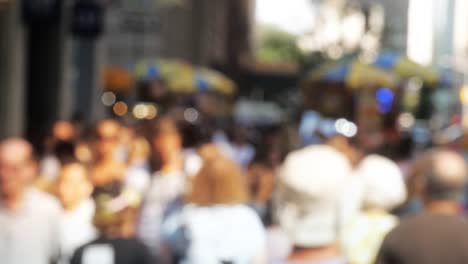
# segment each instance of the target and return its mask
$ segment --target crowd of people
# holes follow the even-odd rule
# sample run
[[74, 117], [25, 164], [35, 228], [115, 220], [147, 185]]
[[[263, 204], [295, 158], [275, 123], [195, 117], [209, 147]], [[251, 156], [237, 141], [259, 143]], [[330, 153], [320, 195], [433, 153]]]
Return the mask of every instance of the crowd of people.
[[287, 126], [254, 133], [239, 125], [228, 128], [181, 123], [166, 115], [141, 125], [129, 125], [110, 119], [100, 121], [91, 129], [66, 121], [56, 122], [40, 150], [24, 139], [11, 138], [0, 141], [0, 264], [38, 263], [83, 264], [173, 264], [313, 264], [468, 263], [468, 223], [463, 219], [467, 177], [467, 169], [464, 159], [456, 151], [440, 147], [415, 155], [403, 163], [375, 153], [365, 153], [346, 138], [336, 134], [325, 137], [318, 144], [302, 146], [295, 135], [297, 129]]

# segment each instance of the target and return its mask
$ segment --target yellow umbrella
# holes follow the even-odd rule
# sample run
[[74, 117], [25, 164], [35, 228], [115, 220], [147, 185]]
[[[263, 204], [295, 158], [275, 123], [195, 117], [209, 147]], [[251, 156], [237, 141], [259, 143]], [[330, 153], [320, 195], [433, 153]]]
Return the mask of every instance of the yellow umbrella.
[[397, 87], [399, 79], [394, 75], [374, 67], [370, 65], [358, 62], [354, 62], [351, 66], [351, 69], [347, 76], [346, 81], [347, 85], [351, 88], [356, 89], [368, 85], [377, 85], [386, 87], [393, 88]]
[[424, 81], [428, 83], [433, 84], [438, 82], [440, 78], [438, 72], [431, 68], [423, 66], [417, 63], [416, 63], [405, 57], [403, 57], [394, 65], [394, 72], [403, 77], [409, 78], [412, 77], [420, 77]]
[[184, 93], [190, 93], [200, 91], [215, 91], [229, 95], [235, 92], [235, 85], [231, 80], [221, 73], [207, 68], [200, 67], [196, 68], [189, 64], [179, 60], [166, 60], [162, 59], [151, 62], [152, 61], [142, 61], [135, 66], [135, 73], [137, 78], [150, 80], [153, 79], [160, 79], [164, 81], [170, 91]]
[[434, 84], [440, 81], [440, 74], [435, 70], [412, 61], [407, 57], [395, 52], [382, 52], [376, 59], [373, 63], [374, 66], [384, 70], [393, 72], [398, 75], [404, 78], [418, 77], [427, 83]]
[[352, 61], [354, 62], [342, 63], [328, 63], [310, 72], [306, 76], [306, 81], [318, 81], [320, 80], [332, 82], [344, 82], [349, 88], [356, 89], [364, 86], [373, 85], [383, 86], [393, 88], [397, 86], [399, 81], [398, 77], [392, 74], [371, 65], [365, 64], [358, 61]]

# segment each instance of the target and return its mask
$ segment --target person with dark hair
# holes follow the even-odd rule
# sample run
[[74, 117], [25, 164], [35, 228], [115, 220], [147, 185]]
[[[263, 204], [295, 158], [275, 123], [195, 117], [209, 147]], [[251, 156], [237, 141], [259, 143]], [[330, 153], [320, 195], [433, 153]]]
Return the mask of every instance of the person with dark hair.
[[444, 150], [433, 150], [424, 157], [421, 176], [418, 181], [416, 188], [424, 203], [424, 212], [403, 220], [395, 229], [388, 234], [383, 243], [376, 262], [377, 264], [400, 263], [423, 263], [427, 264], [438, 263], [468, 263], [468, 224], [461, 215], [461, 203], [467, 181], [467, 170], [464, 159], [458, 154], [452, 151]]
[[114, 181], [122, 181], [126, 170], [126, 166], [124, 160], [120, 160], [118, 155], [119, 145], [119, 139], [120, 125], [117, 121], [109, 119], [100, 121], [96, 127], [97, 141], [95, 145], [96, 149], [96, 159], [91, 169], [90, 178], [94, 186], [102, 186], [110, 183]]
[[39, 264], [49, 264], [58, 261], [60, 249], [59, 244], [59, 223], [61, 211], [58, 201], [51, 196], [40, 191], [30, 186], [36, 174], [37, 165], [33, 157], [33, 149], [30, 143], [22, 139], [8, 139], [0, 142], [0, 263], [5, 264], [34, 263]]
[[51, 136], [45, 140], [45, 154], [40, 163], [40, 176], [43, 181], [50, 183], [56, 180], [62, 164], [74, 156], [74, 144], [77, 134], [76, 128], [72, 122], [62, 120], [54, 123], [51, 129]]
[[125, 188], [120, 184], [116, 182], [109, 185], [105, 185], [97, 188], [93, 194], [96, 210], [93, 221], [95, 226], [99, 231], [99, 238], [80, 247], [74, 254], [71, 260], [71, 264], [105, 263], [112, 264], [154, 264], [149, 252], [145, 245], [135, 238], [135, 232], [134, 227], [140, 202], [139, 195], [131, 190]]
[[60, 227], [61, 231], [61, 252], [63, 263], [68, 263], [74, 251], [80, 246], [90, 241], [95, 238], [97, 234], [95, 229], [92, 224], [92, 220], [95, 209], [94, 204], [91, 198], [93, 187], [88, 178], [88, 172], [85, 166], [75, 161], [63, 165], [56, 184], [57, 190], [57, 195], [62, 205], [64, 211], [61, 217]]
[[191, 172], [187, 167], [186, 160], [182, 150], [182, 136], [175, 121], [168, 117], [162, 117], [154, 123], [152, 129], [151, 142], [153, 151], [154, 171], [150, 185], [145, 197], [138, 225], [138, 235], [158, 260], [165, 257], [165, 251], [162, 246], [160, 226], [163, 220], [165, 212], [171, 203], [185, 192], [187, 178], [196, 172], [196, 166], [191, 168]]

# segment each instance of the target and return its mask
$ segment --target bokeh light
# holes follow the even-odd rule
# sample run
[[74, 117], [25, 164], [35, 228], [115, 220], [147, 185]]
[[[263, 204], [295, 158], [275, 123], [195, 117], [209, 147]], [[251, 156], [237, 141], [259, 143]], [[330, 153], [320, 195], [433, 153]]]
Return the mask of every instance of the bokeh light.
[[414, 116], [410, 113], [402, 113], [398, 118], [398, 122], [400, 127], [405, 130], [408, 130], [412, 128], [415, 124], [415, 120]]
[[189, 122], [191, 123], [195, 123], [198, 119], [199, 117], [199, 113], [196, 109], [192, 108], [187, 108], [184, 112], [184, 119]]
[[147, 106], [147, 114], [145, 118], [149, 120], [156, 118], [157, 114], [158, 114], [158, 110], [157, 110], [156, 106], [152, 105], [152, 104], [148, 105]]
[[140, 119], [145, 119], [148, 114], [148, 109], [146, 105], [144, 104], [137, 104], [133, 109], [133, 111], [132, 111], [135, 118]]
[[118, 116], [122, 116], [126, 115], [128, 111], [128, 107], [126, 103], [121, 101], [120, 101], [115, 104], [114, 103], [113, 109], [114, 113]]
[[376, 93], [376, 99], [378, 103], [378, 106], [379, 112], [383, 113], [387, 113], [391, 111], [394, 99], [394, 95], [393, 91], [387, 88], [380, 88]]
[[115, 104], [116, 100], [117, 99], [115, 94], [112, 92], [104, 92], [101, 97], [101, 99], [102, 103], [106, 106], [111, 106]]

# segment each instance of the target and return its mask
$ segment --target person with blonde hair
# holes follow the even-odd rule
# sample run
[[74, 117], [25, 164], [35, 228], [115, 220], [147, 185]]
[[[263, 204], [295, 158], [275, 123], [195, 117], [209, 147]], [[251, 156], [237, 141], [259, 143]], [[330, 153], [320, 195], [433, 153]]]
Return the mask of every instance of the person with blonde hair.
[[245, 204], [248, 200], [248, 193], [242, 169], [232, 161], [220, 154], [214, 146], [206, 146], [201, 148], [200, 152], [204, 165], [191, 183], [191, 187], [185, 197], [186, 205], [181, 212], [168, 218], [163, 225], [164, 236], [170, 248], [182, 258], [181, 263], [206, 264], [230, 263], [235, 264], [265, 263], [265, 232], [260, 219], [255, 212]]

